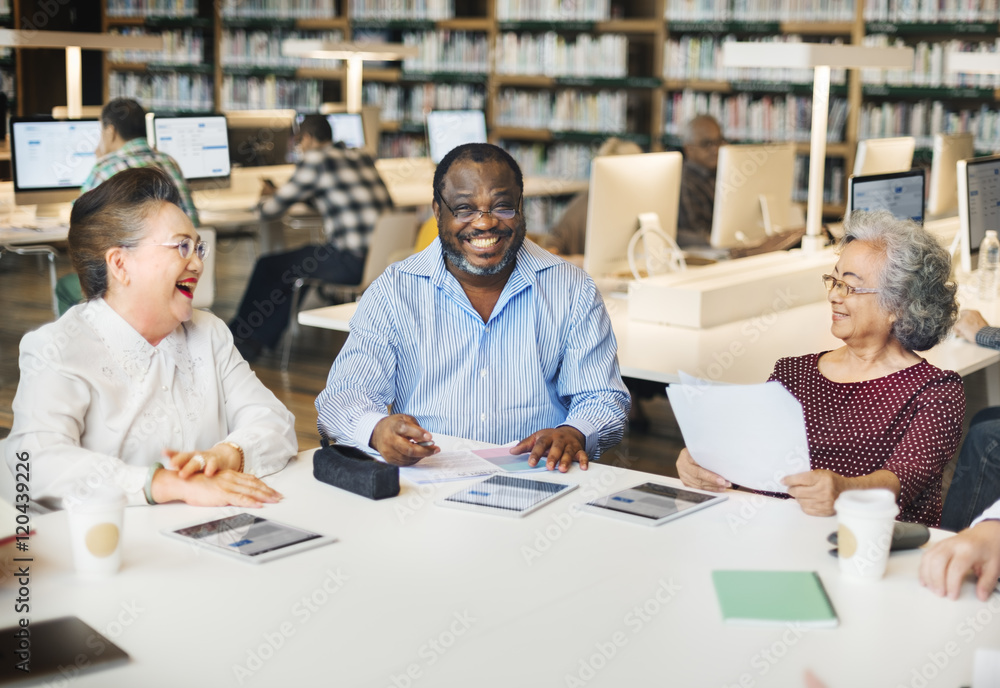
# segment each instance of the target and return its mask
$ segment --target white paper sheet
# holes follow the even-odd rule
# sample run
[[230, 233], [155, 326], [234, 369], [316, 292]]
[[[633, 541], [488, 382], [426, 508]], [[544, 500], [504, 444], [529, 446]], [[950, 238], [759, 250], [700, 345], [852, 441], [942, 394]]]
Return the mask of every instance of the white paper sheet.
[[688, 450], [699, 465], [722, 476], [733, 483], [753, 489], [787, 493], [787, 488], [779, 482], [784, 476], [810, 471], [808, 445], [804, 417], [801, 405], [779, 382], [774, 381], [756, 385], [673, 384], [669, 386], [667, 393]]
[[411, 467], [400, 467], [400, 476], [410, 482], [420, 484], [464, 480], [502, 472], [501, 468], [467, 450], [443, 452], [427, 457]]

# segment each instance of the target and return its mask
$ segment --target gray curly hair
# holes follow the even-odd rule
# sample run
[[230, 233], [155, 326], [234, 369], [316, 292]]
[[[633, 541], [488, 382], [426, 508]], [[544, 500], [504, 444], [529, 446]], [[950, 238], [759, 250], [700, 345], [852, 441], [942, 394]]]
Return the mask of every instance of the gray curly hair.
[[888, 210], [866, 212], [854, 211], [844, 223], [845, 233], [839, 245], [841, 251], [852, 241], [864, 242], [883, 252], [885, 257], [878, 283], [878, 304], [895, 318], [891, 333], [905, 348], [914, 351], [925, 351], [936, 345], [949, 333], [958, 316], [957, 285], [950, 280], [951, 262], [949, 253], [926, 229], [912, 221], [896, 219]]

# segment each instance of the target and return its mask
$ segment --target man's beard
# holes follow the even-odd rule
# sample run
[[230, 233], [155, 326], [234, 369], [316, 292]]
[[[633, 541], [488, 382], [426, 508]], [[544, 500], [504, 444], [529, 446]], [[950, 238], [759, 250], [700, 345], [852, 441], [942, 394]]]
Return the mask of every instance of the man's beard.
[[[501, 273], [515, 261], [518, 252], [524, 241], [526, 232], [523, 224], [516, 230], [493, 231], [488, 233], [504, 238], [513, 235], [513, 241], [498, 263], [494, 265], [481, 267], [472, 264], [458, 246], [465, 237], [447, 237], [441, 236], [441, 242], [444, 254], [450, 263], [459, 270], [476, 276], [491, 276]], [[461, 233], [467, 236], [475, 236], [481, 233], [472, 230], [469, 234]]]

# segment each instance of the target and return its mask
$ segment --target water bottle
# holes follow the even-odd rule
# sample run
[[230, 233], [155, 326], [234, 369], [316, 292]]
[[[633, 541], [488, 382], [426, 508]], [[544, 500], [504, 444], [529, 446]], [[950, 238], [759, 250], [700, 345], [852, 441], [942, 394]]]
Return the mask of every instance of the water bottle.
[[987, 230], [979, 251], [979, 298], [985, 300], [992, 300], [996, 298], [998, 286], [1000, 286], [1000, 241], [995, 230]]

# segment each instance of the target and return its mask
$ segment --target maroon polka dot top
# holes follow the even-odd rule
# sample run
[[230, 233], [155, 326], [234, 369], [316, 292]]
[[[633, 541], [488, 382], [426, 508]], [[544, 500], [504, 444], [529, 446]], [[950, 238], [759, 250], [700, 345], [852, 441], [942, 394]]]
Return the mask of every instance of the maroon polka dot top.
[[803, 406], [812, 469], [827, 469], [847, 477], [858, 477], [883, 469], [893, 472], [901, 483], [899, 520], [939, 526], [942, 508], [941, 490], [943, 469], [954, 453], [960, 440], [965, 408], [964, 390], [960, 376], [952, 371], [944, 371], [924, 361], [881, 378], [860, 382], [838, 383], [825, 378], [818, 369], [820, 353], [778, 360], [770, 379], [780, 381]]

